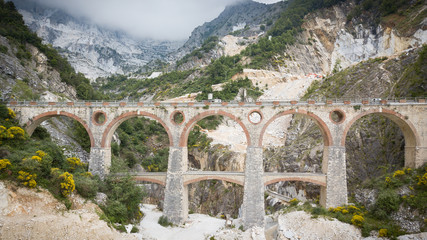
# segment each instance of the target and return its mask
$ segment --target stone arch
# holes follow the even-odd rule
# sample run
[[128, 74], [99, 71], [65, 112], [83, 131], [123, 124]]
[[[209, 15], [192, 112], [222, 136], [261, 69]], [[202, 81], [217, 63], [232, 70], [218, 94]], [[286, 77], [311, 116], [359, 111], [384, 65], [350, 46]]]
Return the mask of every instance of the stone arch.
[[291, 114], [301, 114], [309, 117], [314, 120], [314, 121], [319, 127], [323, 137], [324, 146], [329, 146], [333, 144], [332, 139], [332, 137], [329, 129], [323, 120], [312, 112], [308, 112], [304, 110], [298, 109], [299, 110], [292, 109], [290, 110], [289, 110], [278, 113], [275, 115], [265, 123], [261, 131], [258, 144], [259, 147], [262, 147], [262, 143], [264, 135], [265, 132], [268, 126], [275, 120], [280, 117]]
[[420, 141], [419, 136], [415, 128], [411, 122], [404, 116], [392, 110], [380, 108], [378, 109], [374, 109], [363, 112], [357, 115], [350, 120], [347, 124], [343, 132], [341, 139], [341, 146], [345, 146], [346, 138], [347, 134], [351, 127], [356, 121], [365, 116], [372, 114], [377, 114], [386, 117], [391, 120], [398, 125], [402, 132], [404, 136], [405, 142], [405, 167], [416, 167], [416, 153], [415, 148], [419, 145]]
[[204, 176], [200, 177], [188, 180], [184, 182], [184, 186], [194, 183], [201, 182], [199, 181], [212, 180], [219, 180], [234, 183], [239, 185], [244, 186], [244, 185], [243, 181], [240, 181], [229, 177], [215, 176]]
[[154, 114], [142, 111], [139, 112], [135, 111], [131, 111], [133, 112], [128, 112], [121, 115], [113, 119], [110, 123], [106, 128], [103, 134], [101, 143], [101, 147], [105, 148], [106, 147], [111, 147], [111, 142], [112, 136], [120, 124], [129, 119], [134, 117], [143, 116], [151, 118], [159, 122], [164, 128], [168, 135], [169, 141], [170, 146], [173, 146], [173, 138], [169, 128], [167, 126], [163, 121], [162, 119], [155, 115]]
[[185, 147], [187, 146], [188, 136], [192, 128], [198, 121], [203, 119], [203, 118], [215, 115], [220, 115], [228, 117], [233, 120], [237, 122], [242, 128], [245, 134], [248, 146], [251, 146], [251, 141], [249, 133], [246, 127], [240, 119], [232, 114], [224, 111], [222, 110], [213, 110], [209, 111], [206, 111], [201, 113], [197, 115], [191, 119], [189, 121], [184, 127], [183, 131], [180, 137], [179, 147]]
[[94, 147], [94, 138], [92, 133], [89, 127], [85, 121], [84, 121], [79, 117], [73, 114], [63, 111], [52, 111], [44, 113], [38, 115], [34, 117], [28, 122], [25, 124], [27, 133], [31, 136], [33, 133], [36, 127], [38, 126], [44, 121], [52, 117], [59, 116], [66, 116], [71, 118], [79, 122], [86, 130], [88, 134], [90, 139], [91, 147]]
[[166, 179], [164, 180], [158, 179], [154, 177], [144, 176], [135, 176], [134, 179], [136, 181], [142, 181], [149, 182], [157, 184], [164, 186], [166, 185]]
[[292, 176], [288, 176], [284, 177], [278, 177], [268, 181], [264, 182], [264, 184], [265, 186], [279, 182], [297, 181], [298, 182], [307, 182], [322, 186], [323, 187], [327, 187], [327, 186], [326, 182], [321, 181], [314, 179], [308, 178], [304, 178]]

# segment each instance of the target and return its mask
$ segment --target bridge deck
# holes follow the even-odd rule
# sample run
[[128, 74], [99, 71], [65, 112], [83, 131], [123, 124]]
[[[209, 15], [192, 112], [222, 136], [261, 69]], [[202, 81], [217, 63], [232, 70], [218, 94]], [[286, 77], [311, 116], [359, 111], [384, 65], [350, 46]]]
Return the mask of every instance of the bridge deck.
[[[308, 105], [351, 105], [403, 105], [426, 104], [426, 100], [425, 96], [420, 98], [385, 99], [321, 99], [304, 101], [298, 100], [270, 100], [268, 99], [257, 102], [243, 102], [245, 103], [235, 101], [225, 102], [209, 102], [210, 107], [225, 107], [224, 103], [227, 103], [226, 107], [256, 107], [261, 105], [264, 106], [290, 106], [297, 105], [301, 106]], [[123, 101], [86, 101], [64, 102], [29, 101], [12, 101], [14, 100], [5, 102], [7, 106], [15, 106], [38, 107], [43, 106], [56, 107], [71, 107], [69, 106], [78, 107], [124, 107], [122, 106], [131, 107], [145, 107], [168, 106], [172, 105], [178, 107], [202, 107], [206, 105], [208, 101], [198, 102], [187, 102], [165, 101], [154, 102], [150, 101], [143, 102]]]

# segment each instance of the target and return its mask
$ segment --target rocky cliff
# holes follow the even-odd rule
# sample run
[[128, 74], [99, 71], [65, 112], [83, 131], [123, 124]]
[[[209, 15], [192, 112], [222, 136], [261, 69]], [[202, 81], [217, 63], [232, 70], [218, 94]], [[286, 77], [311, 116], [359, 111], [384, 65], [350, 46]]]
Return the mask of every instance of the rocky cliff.
[[113, 31], [91, 23], [84, 19], [77, 19], [60, 10], [47, 7], [37, 2], [25, 0], [13, 0], [20, 12], [23, 16], [26, 24], [32, 30], [47, 43], [60, 50], [63, 56], [67, 58], [76, 71], [83, 73], [87, 77], [93, 80], [101, 76], [108, 76], [112, 74], [124, 74], [138, 70], [143, 66], [152, 60], [159, 59], [164, 60], [169, 53], [175, 50], [182, 45], [182, 42], [163, 41], [149, 40], [151, 39], [140, 40], [121, 32]]
[[47, 101], [58, 101], [61, 97], [71, 99], [76, 99], [76, 90], [72, 87], [61, 81], [60, 74], [49, 66], [47, 57], [36, 48], [28, 43], [25, 47], [30, 54], [30, 59], [19, 59], [17, 55], [19, 48], [16, 44], [8, 40], [8, 39], [0, 35], [0, 45], [5, 47], [6, 51], [0, 53], [0, 79], [2, 86], [1, 97], [5, 99], [9, 99], [32, 100], [39, 99]]
[[[194, 29], [189, 38], [182, 47], [177, 50], [173, 55], [179, 59], [189, 52], [196, 48], [201, 46], [204, 40], [211, 36], [223, 37], [230, 34], [242, 37], [248, 37], [260, 34], [266, 31], [279, 16], [281, 11], [287, 6], [287, 2], [285, 1], [273, 4], [266, 4], [260, 3], [250, 0], [245, 0], [241, 1], [238, 1], [232, 5], [226, 7], [224, 11], [215, 19], [200, 26]], [[264, 28], [260, 26], [264, 24]]]

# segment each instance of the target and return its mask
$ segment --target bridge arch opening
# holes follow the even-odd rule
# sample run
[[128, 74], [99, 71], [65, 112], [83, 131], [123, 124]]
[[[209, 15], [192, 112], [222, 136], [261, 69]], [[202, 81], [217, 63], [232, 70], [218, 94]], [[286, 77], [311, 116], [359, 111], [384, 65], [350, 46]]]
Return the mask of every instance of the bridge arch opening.
[[281, 209], [290, 204], [291, 200], [296, 199], [299, 201], [303, 202], [320, 203], [321, 188], [326, 186], [326, 182], [319, 182], [306, 179], [302, 181], [291, 178], [279, 178], [265, 183], [266, 187], [264, 202], [266, 211], [267, 214], [271, 214]]
[[67, 117], [81, 124], [84, 128], [89, 136], [90, 144], [90, 146], [94, 146], [94, 140], [92, 132], [91, 132], [87, 123], [77, 116], [71, 113], [66, 112], [62, 111], [51, 111], [41, 114], [40, 114], [34, 117], [28, 122], [25, 124], [27, 133], [31, 136], [34, 132], [36, 128], [40, 126], [42, 122], [55, 117]]
[[102, 147], [111, 149], [111, 172], [125, 172], [129, 171], [136, 172], [166, 172], [168, 164], [169, 148], [171, 144], [171, 135], [169, 130], [165, 124], [157, 117], [149, 113], [141, 112], [128, 112], [112, 120], [105, 130], [102, 141]]
[[[315, 179], [326, 179], [323, 167], [327, 162], [327, 153], [324, 149], [331, 144], [331, 138], [329, 130], [321, 119], [315, 115], [301, 110], [297, 112], [294, 109], [274, 115], [263, 128], [261, 134], [260, 143], [263, 147], [263, 163], [266, 193], [271, 193], [280, 196], [285, 196], [304, 200], [309, 199], [313, 201], [320, 198], [321, 188], [326, 189], [326, 181]], [[271, 211], [278, 208], [274, 204], [275, 200], [271, 199], [265, 202], [265, 209]]]
[[[74, 141], [77, 145], [81, 146], [83, 151], [77, 151], [80, 153], [72, 152], [68, 153], [70, 154], [65, 153], [66, 155], [79, 157], [82, 161], [89, 162], [89, 154], [90, 150], [95, 144], [93, 135], [87, 123], [80, 118], [74, 114], [63, 111], [52, 111], [41, 114], [34, 117], [28, 122], [25, 125], [26, 130], [29, 135], [38, 134], [40, 130], [42, 133], [46, 131], [50, 134], [52, 138], [56, 138], [60, 141], [64, 141], [61, 139], [67, 138], [72, 143]], [[40, 129], [44, 127], [44, 130]]]
[[145, 204], [152, 204], [157, 206], [162, 209], [164, 207], [162, 206], [165, 194], [165, 184], [163, 181], [159, 181], [151, 179], [135, 177], [136, 184], [141, 187], [142, 187], [146, 195], [144, 197], [142, 203]]
[[354, 192], [361, 183], [369, 179], [371, 179], [388, 172], [392, 172], [403, 167], [415, 167], [415, 148], [418, 142], [417, 134], [408, 119], [396, 112], [384, 109], [377, 109], [364, 112], [359, 114], [352, 119], [347, 125], [343, 135], [341, 144], [346, 148], [347, 181], [348, 189], [350, 193]]
[[224, 180], [211, 179], [209, 180], [200, 180], [188, 184], [188, 207], [189, 213], [196, 213], [207, 214], [225, 219], [228, 216], [235, 219], [239, 217], [239, 210], [243, 202], [243, 194], [244, 190], [242, 185]]
[[185, 126], [180, 141], [180, 146], [186, 146], [188, 150], [188, 169], [192, 170], [215, 171], [220, 171], [243, 172], [247, 148], [249, 139], [249, 135], [247, 130], [243, 123], [235, 116], [227, 112], [219, 110], [220, 111], [206, 111], [190, 119]]
[[324, 152], [325, 147], [329, 146], [331, 142], [330, 133], [324, 122], [314, 115], [299, 111], [298, 113], [294, 110], [290, 110], [278, 114], [271, 118], [262, 129], [260, 140], [260, 145], [263, 146], [263, 163], [265, 172], [301, 172], [322, 173], [322, 165], [328, 161]]

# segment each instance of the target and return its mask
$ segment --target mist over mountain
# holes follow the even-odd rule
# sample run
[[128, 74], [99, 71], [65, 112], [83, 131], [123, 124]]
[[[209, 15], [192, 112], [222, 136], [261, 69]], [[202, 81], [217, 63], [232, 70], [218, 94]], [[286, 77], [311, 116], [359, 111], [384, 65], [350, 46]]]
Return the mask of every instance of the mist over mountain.
[[67, 58], [76, 71], [83, 73], [87, 77], [93, 80], [101, 76], [107, 76], [113, 74], [125, 74], [129, 72], [137, 70], [152, 60], [159, 59], [164, 60], [168, 53], [175, 50], [184, 43], [180, 41], [139, 40], [132, 36], [123, 32], [116, 31], [103, 27], [97, 25], [84, 18], [76, 18], [58, 9], [49, 8], [38, 3], [25, 0], [12, 0], [24, 18], [25, 23], [45, 42], [60, 50], [61, 54]]

